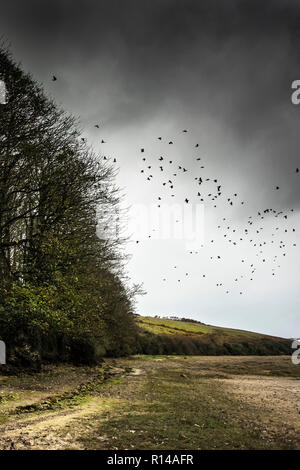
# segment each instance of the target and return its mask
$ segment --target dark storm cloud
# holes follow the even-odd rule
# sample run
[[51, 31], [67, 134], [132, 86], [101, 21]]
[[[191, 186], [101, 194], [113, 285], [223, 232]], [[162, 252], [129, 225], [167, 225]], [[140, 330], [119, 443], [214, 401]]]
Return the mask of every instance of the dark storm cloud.
[[[14, 44], [23, 43], [29, 62], [34, 63], [45, 73], [68, 71], [68, 76], [86, 82], [85, 100], [100, 86], [101, 93], [109, 93], [111, 120], [119, 126], [130, 121], [139, 122], [150, 119], [165, 105], [174, 104], [197, 119], [199, 113], [217, 120], [234, 135], [242, 160], [243, 149], [258, 143], [264, 154], [263, 160], [259, 151], [253, 162], [270, 182], [279, 180], [287, 166], [290, 173], [300, 164], [298, 153], [298, 132], [300, 109], [290, 103], [290, 82], [300, 77], [299, 55], [298, 51], [300, 28], [300, 6], [298, 1], [225, 0], [204, 0], [136, 0], [78, 1], [62, 0], [42, 1], [20, 1], [12, 0], [1, 6], [0, 25], [6, 38]], [[287, 204], [300, 200], [298, 185], [292, 185], [284, 197]], [[65, 89], [72, 87], [72, 81]], [[282, 181], [288, 183], [288, 177]]]
[[13, 0], [1, 6], [1, 23], [6, 31], [14, 30], [14, 36], [23, 39], [38, 61], [45, 63], [68, 62], [84, 66], [99, 59], [99, 69], [109, 59], [116, 62], [118, 72], [127, 80], [129, 93], [135, 94], [138, 100], [142, 94], [148, 101], [141, 108], [141, 113], [147, 113], [147, 105], [159, 100], [162, 95], [180, 92], [182, 98], [197, 104], [207, 95], [212, 97], [212, 111], [221, 112], [214, 96], [229, 95], [233, 100], [230, 107], [240, 115], [247, 114], [247, 129], [251, 118], [253, 127], [257, 121], [257, 111], [261, 110], [263, 120], [268, 110], [272, 114], [277, 104], [289, 97], [287, 88], [298, 71], [299, 61], [298, 56], [300, 6], [295, 2], [273, 1], [263, 2], [256, 0], [242, 1], [150, 0], [138, 0], [76, 1], [72, 0], [34, 1]]

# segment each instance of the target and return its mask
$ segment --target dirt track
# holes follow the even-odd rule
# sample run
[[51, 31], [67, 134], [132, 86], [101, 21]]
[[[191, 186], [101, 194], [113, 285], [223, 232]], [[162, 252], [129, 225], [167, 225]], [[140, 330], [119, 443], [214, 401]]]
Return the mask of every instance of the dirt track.
[[95, 368], [76, 368], [69, 366], [49, 368], [37, 376], [9, 377], [0, 377], [1, 391], [0, 400], [0, 449], [99, 449], [148, 448], [152, 449], [193, 448], [285, 448], [300, 449], [300, 386], [299, 367], [290, 365], [290, 358], [253, 358], [228, 357], [178, 357], [158, 358], [140, 357], [106, 362], [106, 371]]

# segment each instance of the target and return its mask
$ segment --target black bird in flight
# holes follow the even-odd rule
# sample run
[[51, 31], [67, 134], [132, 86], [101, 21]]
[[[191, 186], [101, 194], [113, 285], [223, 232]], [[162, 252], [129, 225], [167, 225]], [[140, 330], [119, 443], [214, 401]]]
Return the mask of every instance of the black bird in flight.
[[52, 77], [52, 81], [57, 81], [57, 77], [53, 75]]
[[99, 125], [97, 123], [94, 127], [99, 129]]

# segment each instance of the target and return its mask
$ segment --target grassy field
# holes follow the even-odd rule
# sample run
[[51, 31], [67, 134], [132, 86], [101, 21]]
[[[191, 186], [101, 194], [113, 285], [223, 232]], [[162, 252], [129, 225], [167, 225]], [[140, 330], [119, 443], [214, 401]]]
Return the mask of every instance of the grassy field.
[[292, 364], [290, 357], [236, 357], [135, 356], [127, 359], [108, 360], [100, 367], [46, 366], [38, 375], [0, 376], [0, 449], [12, 449], [300, 449], [300, 422], [299, 418], [300, 368]]
[[155, 334], [178, 335], [185, 335], [191, 337], [196, 337], [206, 335], [217, 335], [225, 339], [234, 339], [238, 338], [247, 339], [274, 338], [271, 336], [249, 331], [228, 328], [212, 326], [197, 322], [182, 321], [163, 318], [141, 316], [137, 316], [136, 319], [138, 326]]
[[290, 353], [291, 340], [253, 332], [228, 328], [218, 327], [204, 324], [200, 322], [178, 320], [155, 317], [147, 317], [137, 315], [136, 320], [140, 333], [140, 348], [137, 352], [144, 354], [169, 354], [208, 355], [282, 355]]

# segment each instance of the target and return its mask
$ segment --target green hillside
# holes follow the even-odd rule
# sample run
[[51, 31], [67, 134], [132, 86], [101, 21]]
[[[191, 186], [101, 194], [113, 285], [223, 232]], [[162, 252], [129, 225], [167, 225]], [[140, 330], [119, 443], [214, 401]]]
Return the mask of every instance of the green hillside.
[[291, 353], [291, 341], [287, 339], [272, 336], [248, 331], [212, 326], [194, 320], [150, 317], [136, 315], [136, 321], [139, 328], [139, 337], [138, 346], [144, 354], [183, 354], [224, 355], [278, 355]]

